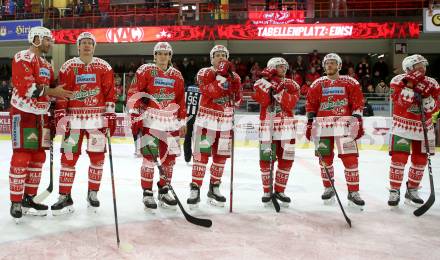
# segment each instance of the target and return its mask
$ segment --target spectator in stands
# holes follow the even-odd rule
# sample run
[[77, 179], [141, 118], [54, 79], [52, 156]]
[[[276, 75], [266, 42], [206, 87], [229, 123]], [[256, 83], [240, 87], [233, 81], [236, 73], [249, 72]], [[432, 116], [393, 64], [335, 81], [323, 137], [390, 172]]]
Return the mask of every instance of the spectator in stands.
[[186, 86], [190, 85], [194, 85], [194, 83], [195, 77], [198, 71], [198, 69], [193, 59], [189, 60], [188, 59], [187, 57], [184, 57], [182, 62], [182, 66], [179, 67], [180, 72], [181, 72], [184, 79], [185, 85]]
[[101, 18], [101, 20], [99, 26], [100, 27], [104, 27], [108, 25], [109, 16], [110, 8], [110, 0], [98, 0], [98, 6]]
[[313, 50], [313, 53], [309, 54], [309, 65], [310, 67], [314, 67], [317, 72], [321, 75], [322, 75], [322, 63], [320, 55], [319, 55], [317, 50]]
[[117, 61], [119, 62], [112, 68], [114, 68], [114, 72], [117, 74], [122, 74], [126, 72], [125, 67], [125, 66], [121, 61]]
[[307, 97], [307, 94], [313, 81], [311, 81], [308, 79], [306, 79], [305, 83], [301, 86], [300, 93], [301, 96], [305, 98]]
[[365, 101], [363, 111], [363, 116], [367, 117], [372, 116], [374, 116], [374, 112], [372, 106], [368, 103], [368, 99], [365, 99]]
[[329, 3], [330, 1], [329, 17], [333, 17], [333, 11], [335, 15], [335, 17], [339, 17], [339, 11], [342, 5], [342, 9], [344, 13], [344, 16], [347, 17], [347, 1], [345, 0], [330, 0]]
[[370, 66], [368, 62], [366, 57], [363, 57], [360, 63], [357, 64], [356, 69], [356, 74], [357, 74], [359, 79], [362, 79], [364, 76], [369, 75], [370, 75]]
[[312, 83], [321, 76], [320, 75], [318, 72], [317, 73], [315, 67], [311, 67], [309, 71], [306, 75], [305, 77], [305, 81], [308, 81]]
[[3, 100], [3, 110], [7, 110], [9, 106], [10, 98], [9, 92], [10, 86], [7, 81], [3, 80], [1, 83], [0, 88], [0, 96]]
[[11, 75], [11, 70], [9, 66], [10, 65], [4, 64], [2, 65], [0, 65], [0, 80], [6, 80], [6, 81], [10, 79]]
[[307, 67], [304, 61], [302, 56], [300, 55], [301, 56], [297, 56], [297, 58], [292, 67], [292, 69], [299, 73], [303, 77], [304, 77], [307, 70]]
[[363, 94], [367, 97], [374, 97], [376, 96], [375, 92], [376, 93], [374, 86], [370, 83], [369, 83], [366, 88], [366, 92]]
[[209, 57], [204, 56], [202, 59], [202, 61], [200, 65], [200, 67], [204, 68], [205, 67], [210, 67], [211, 65], [211, 63], [209, 59], [207, 58]]
[[245, 78], [242, 82], [242, 87], [244, 91], [248, 91], [251, 90], [252, 92], [253, 88], [253, 83], [250, 78], [249, 76], [245, 76]]
[[384, 80], [381, 80], [377, 85], [375, 91], [378, 96], [388, 96], [390, 91], [390, 89], [388, 85], [386, 84]]
[[372, 85], [370, 76], [369, 75], [366, 75], [362, 78], [361, 78], [358, 80], [362, 88], [362, 92], [364, 93], [368, 93], [369, 92], [368, 90], [368, 86], [371, 84]]
[[342, 67], [340, 73], [342, 75], [346, 75], [348, 74], [348, 70], [350, 67], [354, 68], [354, 64], [352, 62], [350, 57], [349, 56], [345, 56], [343, 60]]
[[347, 75], [351, 77], [357, 79], [355, 80], [359, 80], [359, 79], [356, 73], [355, 72], [354, 67], [348, 67]]
[[389, 73], [388, 65], [385, 63], [383, 55], [379, 57], [379, 59], [373, 66], [373, 78], [378, 78], [380, 82], [380, 80], [385, 80], [387, 77]]
[[298, 71], [294, 70], [293, 69], [291, 75], [288, 76], [286, 73], [286, 77], [290, 77], [291, 78], [301, 87], [304, 82], [303, 76]]
[[254, 82], [259, 79], [260, 75], [260, 74], [262, 70], [260, 67], [258, 62], [255, 62], [252, 67], [250, 71], [251, 75], [251, 81]]
[[237, 58], [235, 62], [236, 72], [240, 77], [242, 81], [243, 81], [248, 74], [250, 72], [247, 69], [247, 65], [243, 62], [242, 62], [240, 57], [237, 57]]

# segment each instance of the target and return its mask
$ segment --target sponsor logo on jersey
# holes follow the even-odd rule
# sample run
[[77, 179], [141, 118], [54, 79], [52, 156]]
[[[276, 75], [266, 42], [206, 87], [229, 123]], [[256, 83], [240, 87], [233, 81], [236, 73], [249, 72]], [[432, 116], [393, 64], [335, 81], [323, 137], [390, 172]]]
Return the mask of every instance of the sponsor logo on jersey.
[[174, 79], [159, 77], [155, 77], [154, 80], [154, 86], [161, 87], [173, 88], [175, 80]]
[[419, 105], [416, 105], [414, 104], [410, 106], [407, 110], [407, 112], [412, 113], [417, 115], [421, 114], [421, 111]]
[[165, 89], [160, 89], [159, 93], [157, 93], [153, 94], [153, 97], [159, 102], [170, 100], [174, 100], [175, 98], [175, 94], [173, 93], [168, 93], [170, 94], [165, 93]]
[[403, 139], [400, 139], [399, 141], [395, 142], [400, 145], [409, 145], [409, 144], [408, 140], [401, 138]]
[[40, 68], [39, 72], [39, 76], [41, 77], [50, 78], [50, 73], [49, 69], [45, 68]]
[[82, 101], [86, 99], [87, 98], [96, 96], [100, 93], [100, 89], [98, 87], [93, 89], [87, 90], [85, 90], [85, 85], [81, 86], [80, 91], [76, 92], [74, 92], [73, 97], [70, 99], [74, 100], [78, 100]]
[[191, 92], [200, 93], [199, 87], [196, 86], [196, 85], [192, 85], [187, 87], [187, 92]]
[[13, 148], [19, 148], [21, 147], [20, 132], [20, 126], [21, 116], [19, 115], [13, 115], [12, 119], [12, 123], [11, 127], [12, 131], [12, 144]]
[[339, 110], [348, 105], [348, 100], [345, 98], [341, 100], [333, 101], [333, 97], [329, 97], [327, 101], [321, 103], [320, 106], [320, 110], [323, 111], [336, 110], [340, 112], [341, 111]]
[[76, 84], [83, 84], [92, 83], [96, 83], [96, 74], [82, 74], [80, 75], [76, 75]]
[[327, 88], [323, 88], [322, 90], [322, 94], [323, 96], [340, 95], [345, 95], [345, 88], [343, 87], [329, 87]]

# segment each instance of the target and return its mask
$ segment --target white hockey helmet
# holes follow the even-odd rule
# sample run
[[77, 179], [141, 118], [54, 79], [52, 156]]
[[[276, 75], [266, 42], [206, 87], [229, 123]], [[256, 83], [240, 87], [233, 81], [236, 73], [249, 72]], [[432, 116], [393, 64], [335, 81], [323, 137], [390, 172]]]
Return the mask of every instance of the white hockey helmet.
[[275, 58], [271, 58], [267, 63], [267, 67], [271, 69], [277, 69], [275, 68], [279, 65], [284, 65], [288, 67], [288, 63], [287, 62], [284, 58], [280, 57], [273, 57]]
[[[44, 37], [48, 37], [49, 38], [53, 41], [53, 37], [51, 31], [47, 28], [40, 26], [35, 26], [37, 27], [32, 27], [28, 34], [28, 42], [33, 45], [37, 47], [41, 44]], [[37, 37], [40, 39], [40, 43], [39, 45], [35, 45], [34, 42], [35, 37]]]
[[86, 39], [91, 39], [93, 42], [94, 47], [96, 47], [96, 39], [94, 35], [92, 33], [88, 32], [82, 32], [78, 37], [76, 41], [77, 47], [79, 48], [81, 40]]
[[425, 67], [429, 65], [428, 61], [423, 56], [418, 54], [414, 54], [405, 58], [404, 59], [402, 62], [402, 68], [406, 74], [407, 73], [411, 71], [412, 70], [413, 70], [415, 64], [421, 63], [426, 66]]
[[171, 46], [168, 42], [158, 42], [154, 47], [153, 51], [153, 55], [154, 55], [159, 51], [168, 51], [170, 54], [171, 57], [173, 54], [173, 50]]
[[229, 60], [229, 52], [227, 48], [225, 46], [221, 45], [216, 45], [211, 49], [210, 54], [211, 63], [212, 63], [214, 56], [216, 52], [225, 52], [227, 60], [228, 58]]
[[338, 72], [342, 67], [342, 60], [338, 54], [334, 53], [328, 53], [323, 59], [322, 64], [322, 66], [325, 70], [325, 65], [326, 61], [331, 60], [336, 60], [336, 61], [338, 65]]

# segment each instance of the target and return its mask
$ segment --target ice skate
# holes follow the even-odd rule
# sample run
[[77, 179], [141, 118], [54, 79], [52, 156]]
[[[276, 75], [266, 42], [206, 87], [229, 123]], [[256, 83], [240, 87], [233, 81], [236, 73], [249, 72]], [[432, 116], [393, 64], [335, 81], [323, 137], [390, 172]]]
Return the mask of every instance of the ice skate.
[[390, 192], [389, 196], [388, 205], [391, 207], [397, 207], [400, 201], [400, 190], [391, 189]]
[[35, 203], [33, 200], [34, 196], [32, 196], [25, 194], [23, 199], [22, 202], [22, 213], [26, 215], [39, 216], [46, 216], [47, 214], [48, 206], [43, 204]]
[[349, 192], [347, 197], [348, 201], [348, 205], [354, 208], [356, 208], [360, 210], [363, 210], [363, 205], [364, 207], [365, 203], [360, 196], [359, 192], [355, 191], [357, 192]]
[[265, 192], [262, 197], [261, 199], [263, 204], [266, 206], [269, 206], [270, 203], [268, 202], [271, 202], [271, 193], [269, 192]]
[[89, 190], [88, 193], [87, 197], [88, 207], [89, 210], [94, 212], [95, 213], [97, 212], [97, 208], [100, 207], [100, 203], [97, 197], [97, 191], [95, 191]]
[[291, 201], [290, 197], [287, 196], [283, 193], [285, 192], [275, 192], [274, 195], [277, 200], [281, 202], [281, 206], [286, 208], [289, 207]]
[[188, 199], [187, 200], [187, 204], [188, 204], [190, 209], [198, 208], [200, 200], [200, 189], [197, 184], [193, 183], [191, 183], [190, 186], [190, 195]]
[[70, 194], [64, 195], [65, 194], [60, 194], [60, 195], [57, 202], [51, 206], [52, 215], [55, 216], [63, 215], [66, 214], [70, 214], [74, 212], [73, 203], [73, 201]]
[[158, 192], [158, 197], [159, 205], [164, 208], [175, 209], [177, 204], [177, 200], [174, 197], [169, 190], [168, 184], [162, 187], [161, 187], [158, 182], [159, 191]]
[[220, 207], [224, 207], [225, 201], [226, 203], [226, 198], [221, 194], [219, 189], [220, 183], [216, 184], [214, 184], [210, 183], [208, 194], [207, 193], [208, 198], [208, 202], [213, 205], [216, 206]]
[[420, 198], [419, 194], [418, 193], [418, 188], [407, 188], [407, 190], [405, 194], [405, 204], [412, 206], [419, 207], [424, 203], [424, 200]]
[[321, 197], [324, 203], [324, 205], [333, 205], [335, 202], [335, 195], [334, 191], [332, 187], [326, 187]]
[[143, 201], [145, 208], [143, 209], [147, 212], [151, 212], [151, 210], [156, 209], [157, 209], [157, 205], [153, 195], [153, 191], [146, 189], [143, 192]]
[[19, 224], [21, 222], [22, 214], [22, 206], [20, 202], [12, 202], [11, 205], [10, 209], [10, 213], [14, 220], [16, 224]]

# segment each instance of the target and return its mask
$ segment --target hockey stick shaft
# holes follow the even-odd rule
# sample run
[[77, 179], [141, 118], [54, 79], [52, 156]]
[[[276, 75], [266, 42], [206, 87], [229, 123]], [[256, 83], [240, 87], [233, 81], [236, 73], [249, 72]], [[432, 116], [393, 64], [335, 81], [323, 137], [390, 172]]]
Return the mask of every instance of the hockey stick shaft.
[[[179, 207], [186, 220], [191, 223], [197, 225], [209, 228], [210, 227], [212, 226], [212, 220], [208, 219], [197, 218], [187, 213], [179, 199], [176, 193], [170, 183], [169, 182], [168, 186], [173, 195], [176, 200]], [[152, 152], [149, 145], [147, 144], [146, 143], [146, 147], [148, 151], [152, 156], [154, 162], [159, 170], [160, 176], [162, 176], [167, 183], [168, 179], [162, 167], [158, 162], [156, 157]]]
[[53, 138], [51, 138], [50, 141], [49, 154], [50, 152], [50, 170], [50, 177], [49, 184], [45, 191], [38, 195], [33, 199], [35, 203], [41, 203], [52, 193], [53, 189]]
[[112, 187], [113, 205], [114, 212], [115, 226], [116, 233], [117, 245], [119, 249], [120, 242], [119, 233], [118, 220], [117, 209], [116, 198], [116, 194], [114, 180], [114, 173], [112, 156], [111, 139], [109, 130], [106, 132], [109, 149], [109, 157], [110, 165], [111, 181]]
[[331, 177], [326, 164], [323, 159], [322, 155], [318, 148], [319, 147], [318, 143], [315, 143], [315, 147], [316, 154], [317, 154], [326, 174], [326, 177], [330, 180], [331, 186], [334, 192], [341, 210], [345, 219], [348, 224], [350, 228], [352, 227], [351, 220], [347, 215], [343, 207], [336, 189], [334, 185], [334, 181]]
[[425, 149], [427, 155], [428, 165], [429, 176], [430, 186], [430, 195], [427, 201], [420, 207], [412, 213], [416, 216], [420, 216], [427, 212], [433, 204], [435, 201], [435, 192], [433, 178], [431, 163], [429, 144], [428, 136], [428, 132], [425, 122], [426, 124], [426, 115], [424, 111], [422, 99], [420, 95], [416, 96], [420, 103], [421, 118], [424, 137]]
[[[233, 187], [234, 167], [234, 155], [235, 129], [235, 110], [232, 116], [232, 118], [231, 143], [231, 167], [230, 172], [231, 170], [230, 181], [230, 205], [229, 212], [232, 213], [233, 209]], [[234, 106], [235, 97], [235, 93], [233, 96], [233, 99], [232, 106]]]
[[269, 139], [270, 153], [270, 174], [269, 179], [270, 183], [269, 187], [271, 200], [273, 204], [276, 211], [276, 212], [280, 212], [280, 206], [277, 200], [274, 195], [273, 189], [274, 189], [273, 185], [274, 175], [273, 177], [274, 165], [274, 159], [273, 161], [274, 153], [272, 148], [273, 136], [273, 122], [275, 114], [275, 109], [274, 101], [272, 93], [273, 89], [271, 88], [269, 92], [269, 94], [271, 98], [271, 110], [269, 116], [269, 127], [270, 135]]

